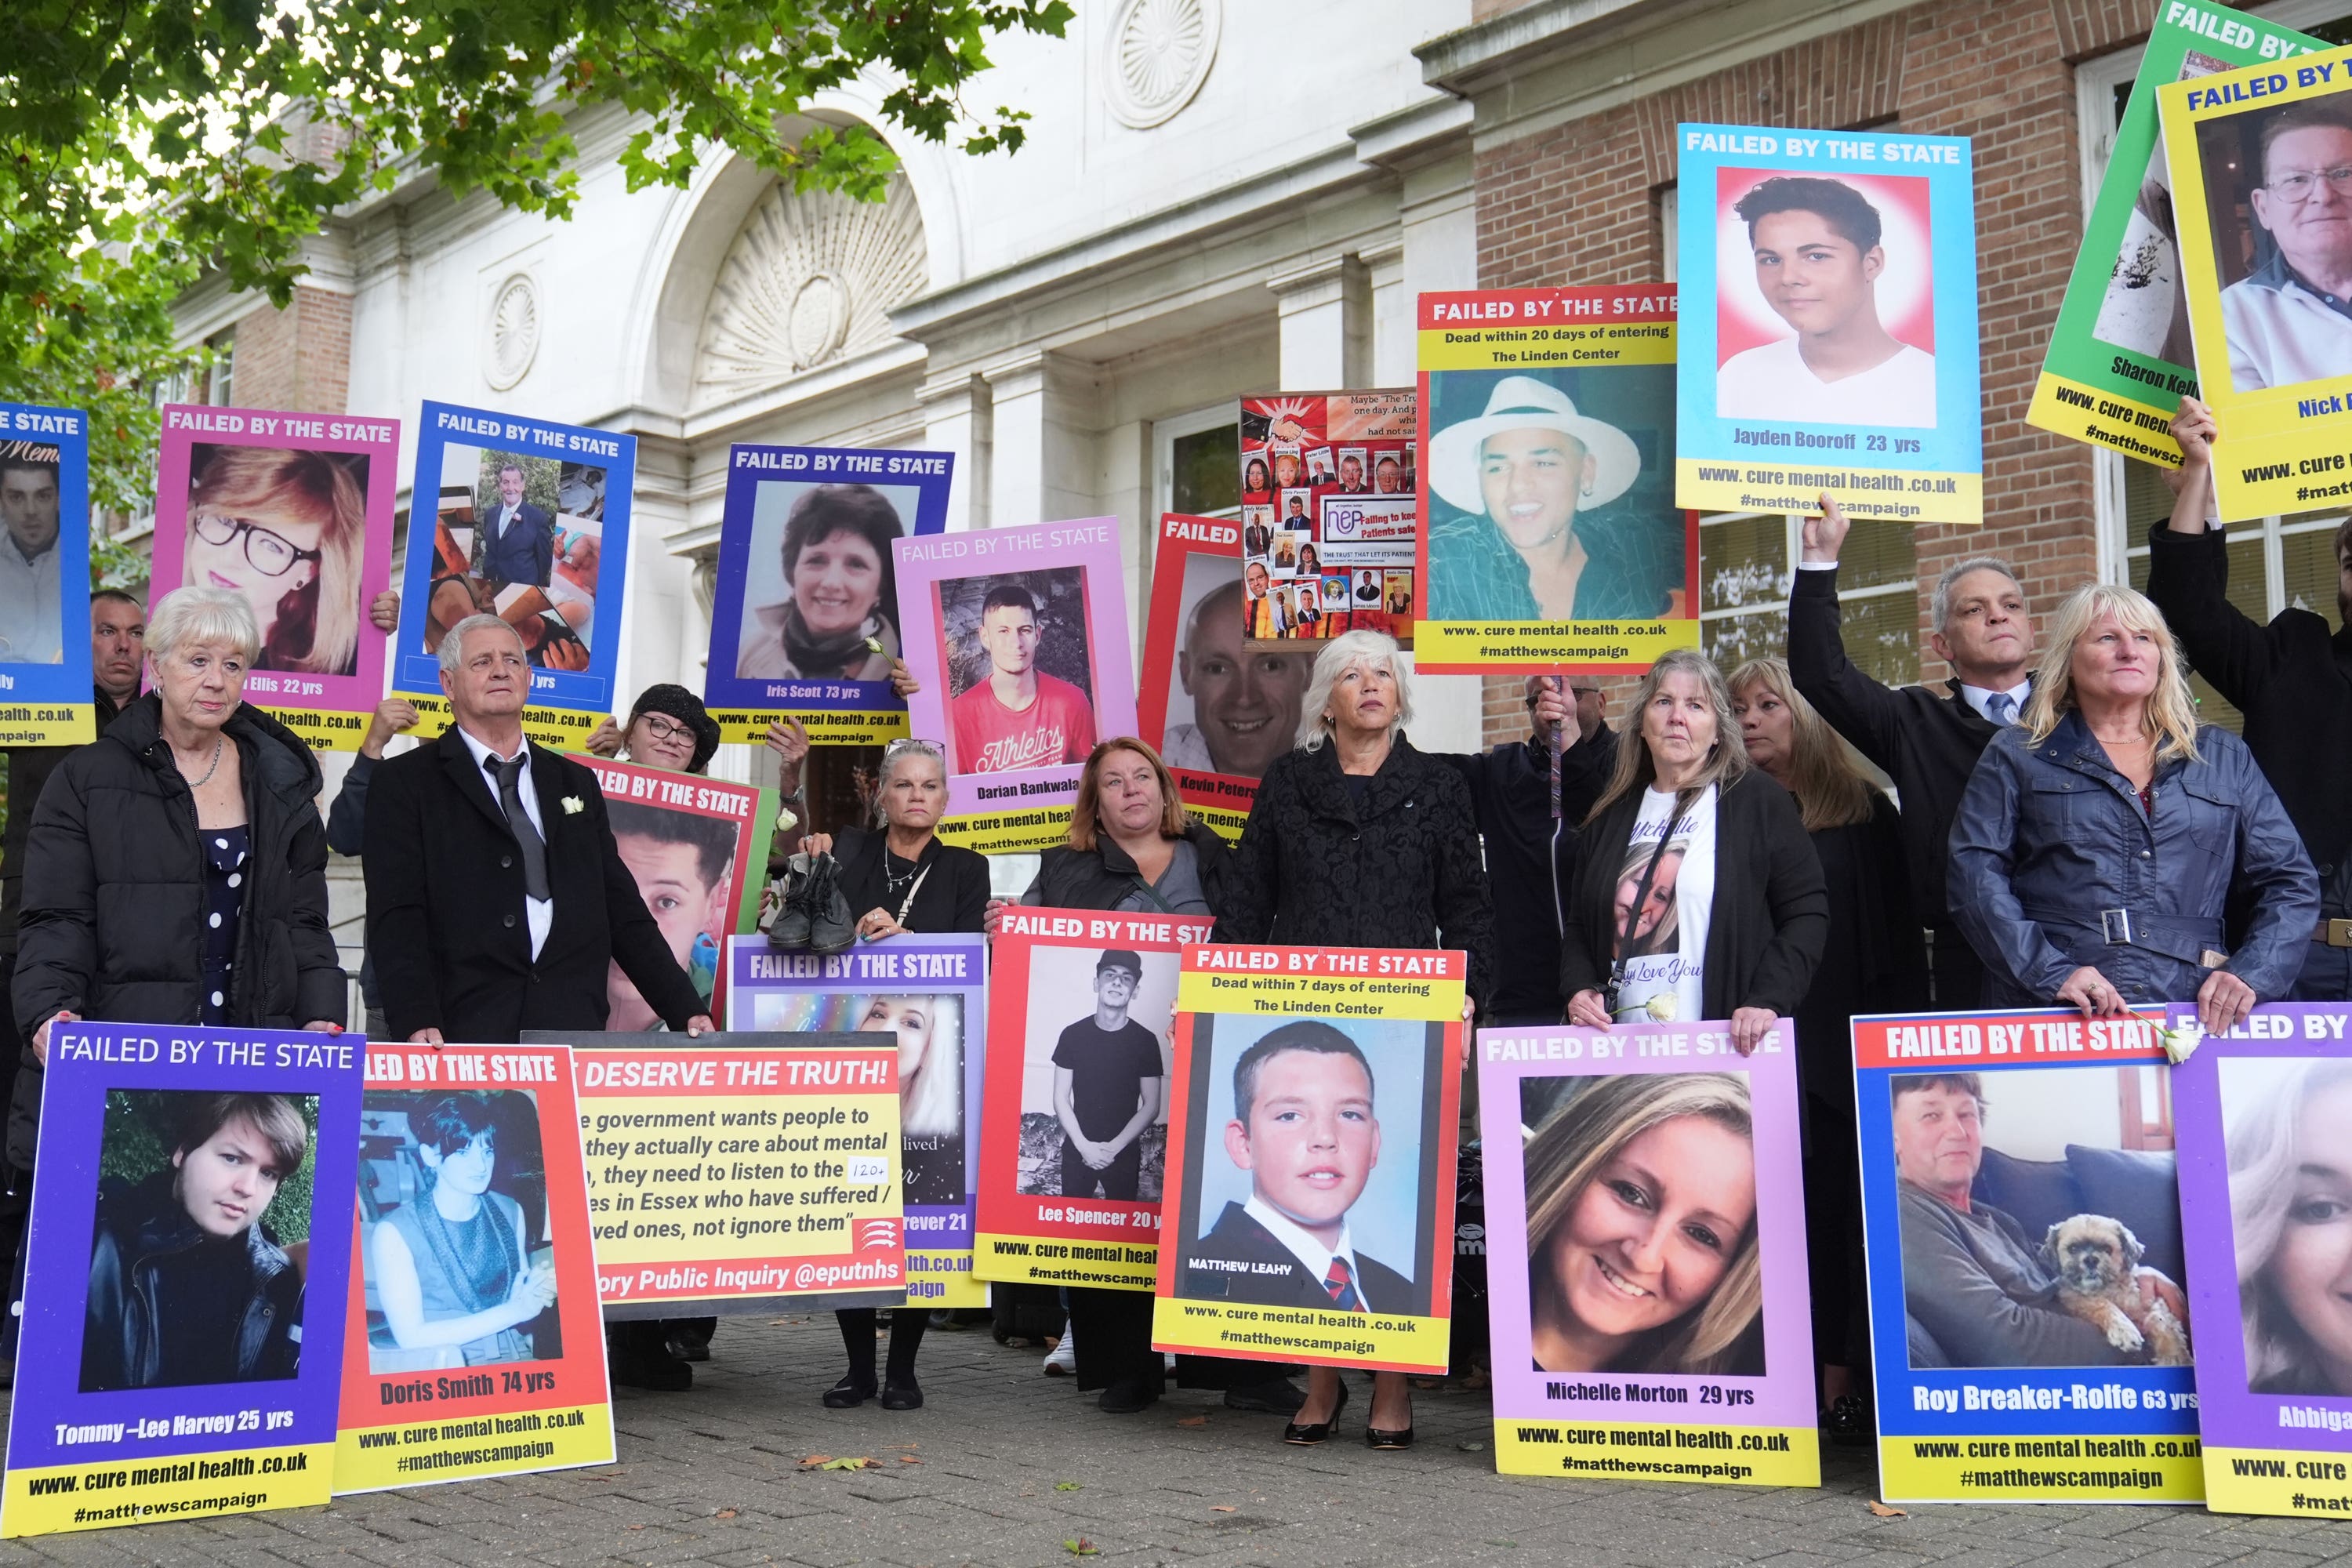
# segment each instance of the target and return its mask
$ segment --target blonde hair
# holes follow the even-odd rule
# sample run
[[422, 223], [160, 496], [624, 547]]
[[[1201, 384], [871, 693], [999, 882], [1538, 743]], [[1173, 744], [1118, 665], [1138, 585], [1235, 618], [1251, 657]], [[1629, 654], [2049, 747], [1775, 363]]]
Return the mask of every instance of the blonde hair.
[[1790, 792], [1801, 808], [1803, 828], [1809, 833], [1866, 823], [1873, 817], [1874, 788], [1854, 764], [1843, 741], [1795, 687], [1785, 659], [1771, 657], [1749, 659], [1734, 669], [1726, 681], [1735, 702], [1751, 687], [1761, 687], [1790, 711], [1791, 719]]
[[1410, 723], [1413, 715], [1409, 679], [1399, 656], [1399, 646], [1391, 637], [1366, 630], [1350, 631], [1328, 641], [1317, 655], [1303, 700], [1296, 747], [1311, 752], [1320, 747], [1333, 731], [1325, 715], [1333, 689], [1349, 669], [1361, 664], [1385, 668], [1395, 679], [1398, 710], [1391, 729]]
[[[2277, 1295], [2268, 1275], [2286, 1226], [2303, 1151], [2297, 1147], [2297, 1124], [2304, 1108], [2319, 1094], [2352, 1081], [2352, 1061], [2315, 1059], [2278, 1078], [2258, 1101], [2230, 1121], [2226, 1136], [2228, 1184], [2249, 1392], [2291, 1394], [2342, 1394], [2320, 1370], [2321, 1359], [2307, 1334]], [[2224, 1062], [2224, 1073], [2238, 1063]]]
[[[1542, 1289], [1544, 1246], [1604, 1166], [1640, 1133], [1682, 1117], [1700, 1117], [1753, 1142], [1753, 1112], [1746, 1078], [1729, 1073], [1624, 1075], [1593, 1079], [1531, 1134], [1522, 1162], [1531, 1297]], [[1751, 1219], [1733, 1250], [1723, 1275], [1703, 1304], [1638, 1338], [1605, 1371], [1706, 1375], [1729, 1371], [1741, 1341], [1761, 1317], [1762, 1285], [1755, 1222]]]
[[[962, 998], [952, 994], [907, 994], [905, 999], [923, 1003], [929, 1015], [928, 1039], [922, 1059], [911, 1079], [901, 1083], [901, 1131], [904, 1136], [951, 1136], [963, 1131], [962, 1082]], [[866, 1013], [894, 999], [898, 994], [878, 994], [866, 998]], [[896, 1025], [885, 1020], [894, 1033]], [[863, 1016], [856, 1023], [862, 1031]]]
[[1190, 824], [1171, 770], [1152, 746], [1136, 737], [1121, 736], [1100, 741], [1093, 749], [1083, 770], [1066, 843], [1072, 849], [1089, 852], [1097, 849], [1099, 833], [1100, 789], [1097, 766], [1115, 752], [1127, 751], [1142, 758], [1150, 765], [1163, 797], [1159, 831], [1161, 837], [1172, 839], [1183, 837]]
[[2159, 662], [2156, 691], [2148, 698], [2142, 721], [2144, 733], [2157, 740], [2156, 760], [2198, 761], [2196, 712], [2176, 642], [2159, 609], [2141, 593], [2119, 584], [2088, 584], [2068, 595], [2054, 615], [2029, 700], [2021, 718], [2030, 744], [2038, 744], [2051, 734], [2066, 713], [2077, 708], [2071, 664], [2075, 647], [2103, 615], [2111, 615], [2125, 630], [2152, 634], [2158, 650]]
[[1591, 822], [1618, 799], [1650, 785], [1656, 777], [1655, 764], [1642, 727], [1645, 712], [1669, 676], [1679, 672], [1696, 677], [1706, 691], [1716, 714], [1717, 729], [1714, 746], [1697, 775], [1678, 793], [1678, 804], [1695, 800], [1710, 785], [1730, 786], [1749, 770], [1743, 745], [1738, 744], [1738, 728], [1731, 710], [1730, 694], [1720, 669], [1699, 650], [1679, 647], [1662, 656], [1643, 676], [1632, 702], [1632, 728], [1622, 739], [1612, 776], [1586, 819]]
[[310, 584], [281, 595], [255, 659], [257, 668], [328, 675], [348, 675], [355, 669], [359, 631], [362, 559], [366, 521], [364, 494], [348, 469], [331, 454], [286, 448], [226, 447], [216, 448], [193, 481], [190, 505], [224, 509], [275, 504], [300, 512], [322, 524], [318, 567]]

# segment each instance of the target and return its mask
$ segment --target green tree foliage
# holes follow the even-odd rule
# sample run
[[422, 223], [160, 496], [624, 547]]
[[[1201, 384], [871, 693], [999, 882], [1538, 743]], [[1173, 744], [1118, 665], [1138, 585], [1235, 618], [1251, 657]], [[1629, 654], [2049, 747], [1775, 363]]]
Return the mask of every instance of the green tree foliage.
[[883, 140], [861, 125], [780, 132], [818, 95], [859, 79], [877, 84], [884, 119], [902, 132], [977, 154], [1019, 148], [1026, 114], [1009, 106], [974, 113], [961, 100], [995, 37], [1015, 31], [1059, 37], [1073, 15], [1066, 0], [11, 0], [0, 8], [0, 399], [89, 408], [94, 507], [125, 512], [143, 504], [158, 419], [150, 393], [160, 378], [192, 363], [173, 346], [172, 301], [208, 272], [283, 306], [303, 270], [301, 248], [337, 208], [420, 172], [456, 194], [482, 190], [509, 208], [562, 220], [578, 196], [572, 115], [600, 105], [626, 110], [635, 127], [618, 158], [630, 189], [684, 185], [713, 149], [731, 151], [798, 184], [877, 199], [897, 162]]

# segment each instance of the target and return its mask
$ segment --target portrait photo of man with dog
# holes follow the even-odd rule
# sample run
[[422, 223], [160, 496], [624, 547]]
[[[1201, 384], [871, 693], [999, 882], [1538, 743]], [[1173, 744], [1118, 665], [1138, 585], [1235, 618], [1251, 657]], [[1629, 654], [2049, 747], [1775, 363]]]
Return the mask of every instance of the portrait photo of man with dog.
[[[1989, 1143], [1995, 1122], [1983, 1074], [1897, 1074], [1891, 1078], [1894, 1163], [1899, 1193], [1906, 1338], [1913, 1369], [2189, 1364], [2189, 1310], [2179, 1284], [2179, 1223], [2168, 1126], [2159, 1122], [2153, 1139], [2132, 1068], [2086, 1068], [2000, 1077], [2003, 1102], [2034, 1125]], [[2028, 1086], [2026, 1077], [2071, 1081]], [[2118, 1131], [2092, 1125], [2112, 1115]]]

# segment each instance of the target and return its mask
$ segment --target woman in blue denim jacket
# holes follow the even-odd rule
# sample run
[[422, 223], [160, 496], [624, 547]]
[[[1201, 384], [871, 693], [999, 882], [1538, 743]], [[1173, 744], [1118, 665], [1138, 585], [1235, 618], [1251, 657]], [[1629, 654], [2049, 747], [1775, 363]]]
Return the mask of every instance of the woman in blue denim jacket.
[[[2237, 735], [2198, 722], [2173, 638], [2156, 605], [2129, 587], [2091, 584], [2069, 596], [2057, 614], [2021, 722], [1999, 734], [1982, 755], [1955, 817], [1948, 864], [1951, 914], [1988, 968], [1986, 1006], [2069, 1005], [2094, 1017], [2195, 996], [2204, 1027], [2216, 1033], [2237, 1024], [2258, 1001], [2284, 995], [2299, 972], [2319, 910], [2316, 875], [2280, 801]], [[2236, 950], [2228, 948], [2223, 919], [2235, 893], [2245, 921]]]

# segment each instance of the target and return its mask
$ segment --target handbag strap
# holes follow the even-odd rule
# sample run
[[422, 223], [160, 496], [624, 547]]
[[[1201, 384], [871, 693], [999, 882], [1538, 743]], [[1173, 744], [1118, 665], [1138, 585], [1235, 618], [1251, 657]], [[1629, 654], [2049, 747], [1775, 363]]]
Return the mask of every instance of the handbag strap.
[[936, 859], [932, 865], [923, 867], [916, 876], [894, 918], [897, 924], [904, 928], [916, 898], [930, 871], [937, 864]]

